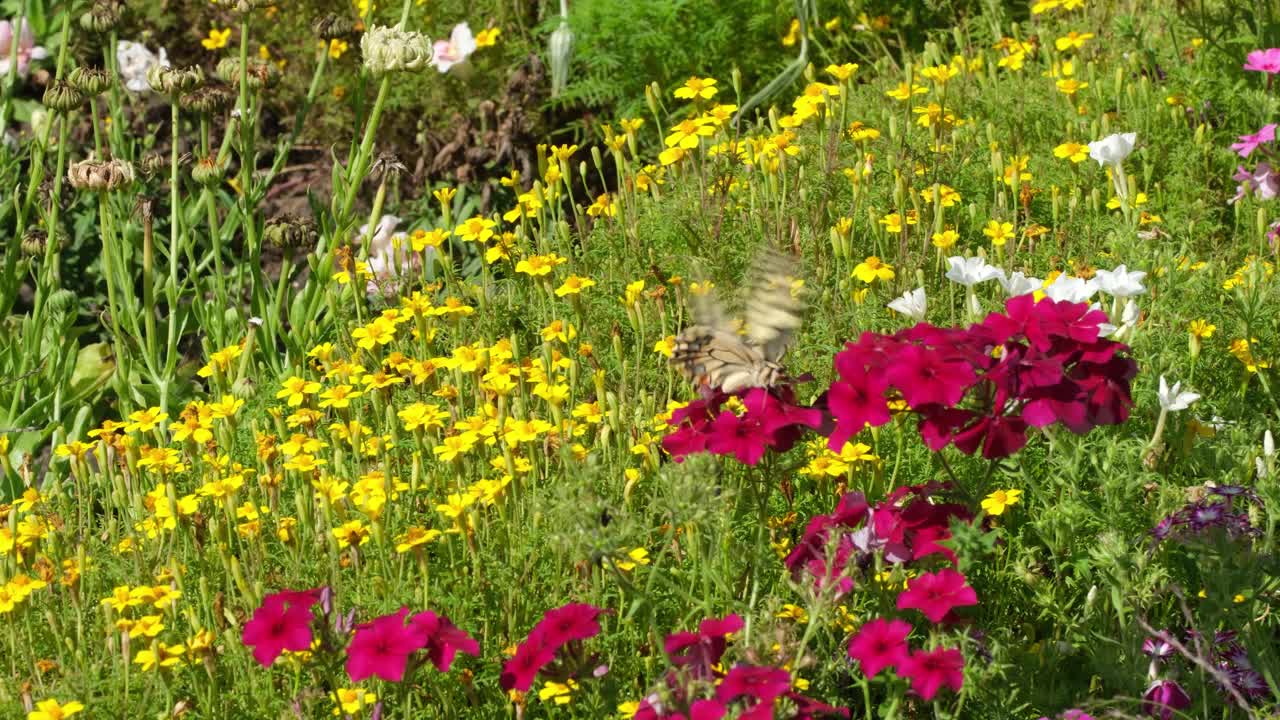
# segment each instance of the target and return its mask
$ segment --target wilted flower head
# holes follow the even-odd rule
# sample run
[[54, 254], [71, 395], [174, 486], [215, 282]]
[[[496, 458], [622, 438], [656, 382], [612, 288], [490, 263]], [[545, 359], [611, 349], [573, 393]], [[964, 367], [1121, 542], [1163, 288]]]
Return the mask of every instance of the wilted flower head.
[[397, 27], [373, 26], [361, 37], [361, 48], [366, 68], [376, 75], [380, 75], [390, 72], [420, 70], [432, 61], [433, 51], [430, 39], [424, 34], [412, 31], [402, 30]]
[[[18, 21], [18, 30], [15, 37], [14, 22], [9, 20], [0, 21], [0, 76], [8, 76], [11, 60], [16, 55], [16, 68], [18, 77], [25, 79], [29, 73], [31, 61], [44, 59], [49, 56], [45, 48], [35, 45], [35, 38], [30, 24], [24, 18]], [[15, 40], [17, 45], [16, 51], [14, 47]]]
[[434, 45], [434, 56], [430, 62], [442, 73], [446, 73], [455, 65], [465, 62], [478, 47], [475, 38], [466, 21], [453, 26], [449, 40], [437, 40]]
[[132, 93], [146, 93], [151, 89], [147, 79], [148, 71], [154, 66], [168, 67], [170, 64], [164, 47], [159, 49], [158, 56], [142, 44], [125, 40], [120, 40], [117, 45], [117, 63], [126, 88]]

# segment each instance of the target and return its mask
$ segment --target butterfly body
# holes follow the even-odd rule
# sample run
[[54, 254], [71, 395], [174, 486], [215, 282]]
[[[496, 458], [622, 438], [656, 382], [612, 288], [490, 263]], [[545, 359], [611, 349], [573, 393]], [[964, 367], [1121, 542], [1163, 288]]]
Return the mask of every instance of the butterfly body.
[[766, 251], [757, 259], [752, 272], [752, 279], [743, 306], [743, 317], [740, 321], [728, 319], [719, 303], [708, 294], [695, 297], [693, 312], [696, 323], [685, 328], [676, 339], [670, 363], [698, 385], [731, 393], [755, 387], [773, 387], [785, 379], [786, 373], [779, 362], [791, 344], [801, 323], [804, 306], [798, 295], [792, 259], [775, 251]]

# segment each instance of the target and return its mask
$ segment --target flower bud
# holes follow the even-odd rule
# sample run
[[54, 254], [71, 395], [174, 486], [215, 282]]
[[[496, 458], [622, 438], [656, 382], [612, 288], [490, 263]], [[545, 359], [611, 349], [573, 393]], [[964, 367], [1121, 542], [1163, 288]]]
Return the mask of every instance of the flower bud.
[[225, 176], [227, 166], [225, 162], [219, 163], [215, 155], [200, 158], [192, 169], [191, 174], [193, 180], [198, 184], [204, 187], [212, 188], [221, 184]]
[[126, 161], [118, 160], [103, 161], [99, 160], [86, 160], [72, 164], [68, 171], [68, 180], [76, 189], [94, 192], [106, 192], [123, 188], [134, 182], [134, 167]]
[[107, 91], [114, 85], [115, 75], [110, 71], [99, 68], [77, 67], [68, 74], [68, 82], [88, 96], [95, 96]]
[[205, 79], [203, 71], [199, 66], [189, 66], [184, 68], [172, 67], [165, 67], [156, 63], [147, 72], [147, 81], [150, 87], [156, 92], [175, 97], [190, 92], [203, 85]]
[[61, 316], [65, 316], [72, 313], [76, 310], [78, 302], [78, 298], [74, 291], [63, 288], [52, 293], [47, 300], [46, 306], [51, 312]]
[[552, 83], [552, 97], [556, 97], [566, 88], [574, 40], [574, 35], [567, 22], [562, 19], [558, 27], [551, 35], [548, 48], [548, 59], [551, 67]]
[[351, 34], [354, 29], [353, 23], [347, 18], [333, 14], [329, 14], [316, 19], [312, 26], [313, 34], [320, 40], [327, 42], [334, 39], [341, 39]]
[[48, 86], [43, 96], [43, 104], [50, 109], [61, 114], [66, 114], [79, 107], [84, 100], [84, 95], [73, 85], [65, 80], [56, 80]]
[[[256, 90], [275, 86], [279, 79], [279, 68], [272, 63], [251, 57], [247, 62], [245, 77], [249, 89]], [[240, 82], [241, 70], [239, 59], [235, 57], [228, 57], [221, 60], [216, 67], [215, 76], [227, 83], [234, 86]]]
[[421, 33], [403, 30], [396, 27], [373, 26], [361, 37], [361, 46], [365, 67], [376, 76], [392, 72], [420, 70], [430, 63], [433, 56], [433, 48], [429, 38]]
[[81, 27], [88, 32], [103, 34], [110, 32], [118, 27], [126, 5], [120, 0], [96, 0], [90, 10], [81, 15], [80, 20]]
[[263, 234], [264, 240], [268, 245], [288, 251], [307, 250], [315, 246], [319, 238], [317, 227], [311, 219], [295, 215], [287, 215], [268, 220], [265, 225]]

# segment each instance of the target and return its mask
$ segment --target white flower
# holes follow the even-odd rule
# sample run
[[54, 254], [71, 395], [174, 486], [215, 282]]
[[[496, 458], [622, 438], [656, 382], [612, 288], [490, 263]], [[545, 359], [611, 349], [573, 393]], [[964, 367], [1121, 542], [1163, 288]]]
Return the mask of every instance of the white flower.
[[153, 66], [170, 67], [166, 51], [163, 47], [159, 49], [159, 55], [153, 54], [144, 44], [124, 40], [120, 40], [117, 46], [117, 63], [126, 88], [131, 92], [140, 94], [150, 92], [150, 86], [147, 80], [147, 73]]
[[1147, 289], [1141, 284], [1147, 273], [1143, 271], [1128, 271], [1123, 263], [1113, 270], [1098, 270], [1095, 274], [1094, 280], [1098, 290], [1114, 297], [1121, 298], [1127, 298], [1145, 293]]
[[1090, 142], [1088, 145], [1090, 157], [1098, 162], [1100, 166], [1109, 165], [1115, 168], [1133, 151], [1136, 140], [1136, 132], [1113, 134], [1097, 141]]
[[1021, 271], [1016, 271], [1008, 277], [1001, 276], [998, 279], [1008, 295], [1012, 297], [1028, 294], [1040, 289], [1043, 285], [1043, 281], [1037, 278], [1025, 276]]
[[927, 307], [927, 300], [924, 288], [918, 288], [911, 291], [904, 292], [902, 296], [887, 304], [888, 308], [911, 318], [916, 322], [923, 322]]
[[1059, 276], [1054, 282], [1043, 288], [1045, 295], [1056, 302], [1069, 302], [1076, 303], [1085, 302], [1097, 292], [1096, 286], [1092, 281], [1088, 281], [1072, 276]]
[[1163, 411], [1177, 411], [1184, 410], [1200, 398], [1199, 394], [1181, 391], [1181, 384], [1177, 381], [1170, 389], [1163, 374], [1159, 380], [1158, 398]]
[[[367, 285], [367, 292], [374, 293], [379, 289], [378, 281], [387, 281], [401, 275], [412, 267], [411, 254], [401, 252], [407, 235], [396, 230], [401, 221], [399, 217], [392, 215], [383, 215], [373, 230], [369, 245], [368, 268], [373, 277]], [[359, 229], [357, 236], [362, 242], [369, 230], [367, 223]]]
[[468, 58], [477, 48], [475, 38], [466, 21], [453, 26], [449, 40], [439, 40], [435, 42], [432, 64], [442, 73], [446, 73], [455, 65], [465, 62]]
[[[1109, 337], [1115, 340], [1119, 341], [1132, 332], [1135, 327], [1140, 316], [1140, 309], [1134, 300], [1128, 299], [1121, 313], [1121, 325], [1117, 326], [1110, 323], [1099, 323], [1099, 336], [1104, 337]], [[1090, 309], [1101, 309], [1096, 302]]]
[[1276, 453], [1274, 438], [1271, 432], [1268, 428], [1264, 433], [1263, 444], [1263, 450], [1264, 456], [1270, 458]]
[[969, 287], [994, 279], [1002, 278], [1004, 274], [1001, 269], [989, 264], [982, 257], [973, 257], [967, 258], [957, 256], [948, 258], [950, 267], [946, 274], [947, 278], [959, 284]]

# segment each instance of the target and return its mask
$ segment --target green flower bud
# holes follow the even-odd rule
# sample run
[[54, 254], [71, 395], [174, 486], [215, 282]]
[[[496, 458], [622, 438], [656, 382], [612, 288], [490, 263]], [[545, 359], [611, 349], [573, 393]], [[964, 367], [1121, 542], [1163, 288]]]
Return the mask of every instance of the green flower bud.
[[90, 10], [81, 15], [80, 22], [82, 28], [88, 32], [103, 34], [107, 33], [117, 28], [125, 10], [125, 4], [120, 0], [96, 0]]
[[165, 67], [158, 64], [151, 67], [147, 73], [147, 81], [151, 88], [156, 92], [175, 97], [192, 91], [203, 85], [205, 79], [203, 71], [199, 66], [190, 66], [183, 68]]
[[58, 290], [51, 294], [47, 302], [47, 306], [50, 311], [59, 315], [65, 316], [76, 310], [78, 302], [78, 296], [72, 291], [64, 288]]
[[[250, 90], [273, 87], [279, 81], [279, 69], [274, 64], [258, 59], [250, 58], [247, 64], [247, 69], [245, 73], [247, 85]], [[219, 61], [215, 71], [215, 76], [233, 86], [238, 86], [241, 78], [241, 66], [238, 58], [229, 57]]]
[[87, 96], [96, 96], [105, 92], [111, 88], [115, 81], [115, 75], [110, 71], [99, 68], [77, 67], [68, 74], [68, 81]]
[[57, 80], [48, 86], [43, 97], [43, 105], [56, 112], [66, 114], [79, 107], [84, 102], [84, 96], [82, 92], [66, 80]]
[[551, 68], [552, 82], [552, 97], [556, 97], [567, 87], [568, 74], [571, 61], [574, 35], [567, 22], [562, 19], [558, 27], [551, 35], [548, 48], [548, 57]]
[[209, 156], [198, 159], [191, 172], [192, 179], [201, 186], [213, 188], [221, 184], [226, 174], [227, 166], [225, 162], [219, 163], [215, 156]]
[[228, 109], [234, 101], [234, 94], [229, 86], [221, 83], [210, 83], [183, 96], [180, 101], [183, 108], [189, 111], [194, 111], [203, 114], [215, 114], [220, 113]]
[[381, 75], [391, 72], [420, 70], [429, 64], [433, 56], [433, 49], [430, 39], [424, 34], [411, 31], [401, 30], [395, 27], [375, 26], [365, 32], [361, 40], [361, 46], [365, 67], [375, 75]]

